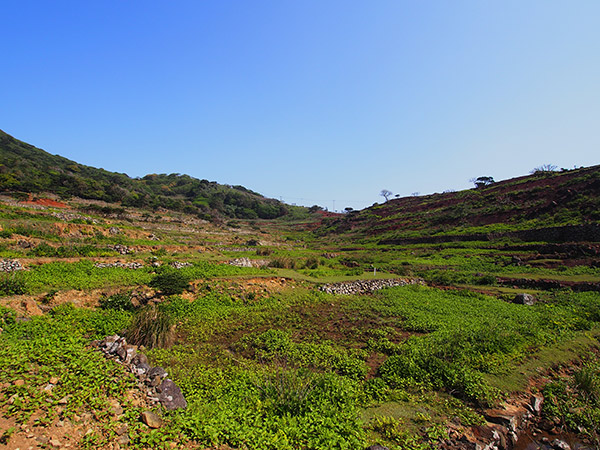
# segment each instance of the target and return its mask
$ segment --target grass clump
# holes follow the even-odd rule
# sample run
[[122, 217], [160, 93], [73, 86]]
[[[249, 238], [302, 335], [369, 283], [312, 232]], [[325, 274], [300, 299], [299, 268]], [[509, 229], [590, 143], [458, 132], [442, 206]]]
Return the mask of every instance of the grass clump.
[[149, 305], [138, 312], [134, 317], [127, 333], [127, 338], [130, 343], [136, 345], [144, 346], [148, 348], [163, 348], [171, 345], [174, 337], [174, 322], [172, 318], [168, 313], [153, 305]]

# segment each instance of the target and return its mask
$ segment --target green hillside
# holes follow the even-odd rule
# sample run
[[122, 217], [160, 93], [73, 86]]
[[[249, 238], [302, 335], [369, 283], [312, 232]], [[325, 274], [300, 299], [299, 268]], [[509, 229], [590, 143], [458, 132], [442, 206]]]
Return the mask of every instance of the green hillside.
[[40, 149], [16, 139], [0, 130], [0, 192], [23, 193], [51, 192], [66, 198], [72, 196], [109, 202], [119, 202], [124, 206], [130, 206], [142, 208], [162, 208], [194, 214], [202, 218], [210, 219], [221, 216], [233, 218], [256, 219], [254, 218], [271, 219], [285, 215], [290, 207], [276, 200], [266, 198], [257, 193], [240, 186], [228, 186], [179, 174], [149, 174], [140, 179], [133, 179], [125, 174], [112, 172], [83, 165], [57, 155], [52, 155]]

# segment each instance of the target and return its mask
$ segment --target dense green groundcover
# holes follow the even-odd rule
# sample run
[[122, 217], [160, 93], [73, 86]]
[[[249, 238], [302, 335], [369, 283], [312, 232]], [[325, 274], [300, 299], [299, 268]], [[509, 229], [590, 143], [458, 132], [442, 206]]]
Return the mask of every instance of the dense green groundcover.
[[[380, 440], [395, 448], [429, 449], [437, 439], [444, 437], [442, 414], [466, 425], [477, 423], [477, 416], [468, 405], [491, 405], [504, 394], [486, 380], [485, 375], [507, 373], [534, 351], [573, 338], [600, 322], [599, 294], [558, 292], [532, 307], [507, 303], [496, 298], [463, 291], [445, 291], [428, 287], [410, 286], [384, 290], [372, 296], [336, 296], [300, 289], [249, 302], [211, 289], [190, 302], [178, 296], [170, 297], [158, 308], [177, 323], [176, 345], [147, 351], [152, 364], [164, 366], [181, 387], [189, 404], [188, 409], [165, 413], [167, 425], [156, 431], [143, 432], [138, 422], [139, 410], [131, 406], [126, 408], [133, 447], [162, 447], [172, 440], [257, 449], [357, 449]], [[51, 422], [53, 409], [64, 396], [71, 396], [64, 416], [91, 410], [99, 417], [108, 417], [108, 397], [117, 398], [126, 406], [125, 391], [136, 386], [133, 377], [89, 347], [90, 340], [127, 329], [135, 313], [115, 310], [87, 310], [61, 305], [47, 315], [17, 322], [12, 311], [3, 307], [0, 340], [0, 379], [10, 382], [20, 378], [27, 381], [24, 386], [5, 387], [2, 406], [21, 421], [38, 408], [47, 410]], [[416, 414], [422, 427], [406, 431], [399, 418], [379, 414], [364, 422], [364, 411], [389, 405], [410, 405], [417, 397], [421, 405], [437, 393], [447, 392], [442, 400], [431, 401], [430, 410]], [[321, 329], [324, 313], [346, 320], [348, 331], [334, 339]], [[105, 422], [107, 436], [86, 437], [90, 449], [114, 438], [109, 421]], [[62, 382], [50, 393], [40, 389], [52, 375], [60, 377]], [[369, 357], [376, 354], [386, 361], [367, 376]], [[189, 268], [198, 277], [200, 268]], [[203, 273], [217, 269], [206, 266]]]

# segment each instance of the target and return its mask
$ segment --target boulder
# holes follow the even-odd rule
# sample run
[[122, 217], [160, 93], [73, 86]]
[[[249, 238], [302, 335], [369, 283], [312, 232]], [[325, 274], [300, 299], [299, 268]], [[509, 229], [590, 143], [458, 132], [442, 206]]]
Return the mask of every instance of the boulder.
[[162, 383], [157, 389], [159, 393], [159, 400], [162, 406], [167, 409], [170, 410], [178, 409], [187, 407], [187, 403], [180, 388], [170, 379], [165, 379]]
[[141, 418], [144, 423], [149, 427], [154, 429], [159, 428], [162, 426], [162, 420], [158, 415], [151, 411], [146, 410], [141, 413]]
[[512, 303], [525, 305], [529, 306], [534, 305], [537, 301], [537, 300], [533, 295], [526, 293], [520, 293], [515, 296]]

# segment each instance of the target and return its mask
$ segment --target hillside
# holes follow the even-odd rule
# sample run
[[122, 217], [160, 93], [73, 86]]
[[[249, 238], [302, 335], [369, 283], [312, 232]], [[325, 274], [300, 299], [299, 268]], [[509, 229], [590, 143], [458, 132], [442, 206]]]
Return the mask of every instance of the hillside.
[[276, 200], [266, 198], [257, 193], [240, 186], [228, 186], [179, 174], [149, 174], [140, 179], [133, 179], [125, 174], [112, 172], [83, 165], [57, 155], [52, 155], [40, 149], [16, 139], [0, 130], [0, 192], [20, 193], [33, 193], [50, 192], [63, 197], [75, 196], [85, 199], [101, 200], [107, 202], [119, 202], [124, 206], [155, 209], [159, 207], [176, 211], [182, 211], [207, 219], [223, 216], [233, 218], [256, 219], [254, 218], [271, 219], [285, 215], [291, 208]]
[[[318, 232], [326, 234], [342, 234], [349, 238], [374, 241], [384, 244], [403, 243], [436, 243], [454, 241], [484, 240], [501, 238], [507, 233], [525, 240], [545, 240], [531, 230], [556, 229], [580, 229], [585, 225], [594, 230], [600, 220], [600, 165], [586, 168], [556, 172], [540, 172], [530, 175], [494, 183], [488, 186], [456, 192], [408, 197], [390, 200], [327, 222]], [[558, 232], [556, 240], [581, 240], [567, 235], [560, 237]], [[595, 237], [589, 236], [594, 241], [598, 241], [598, 233]], [[527, 236], [524, 230], [530, 230]]]

